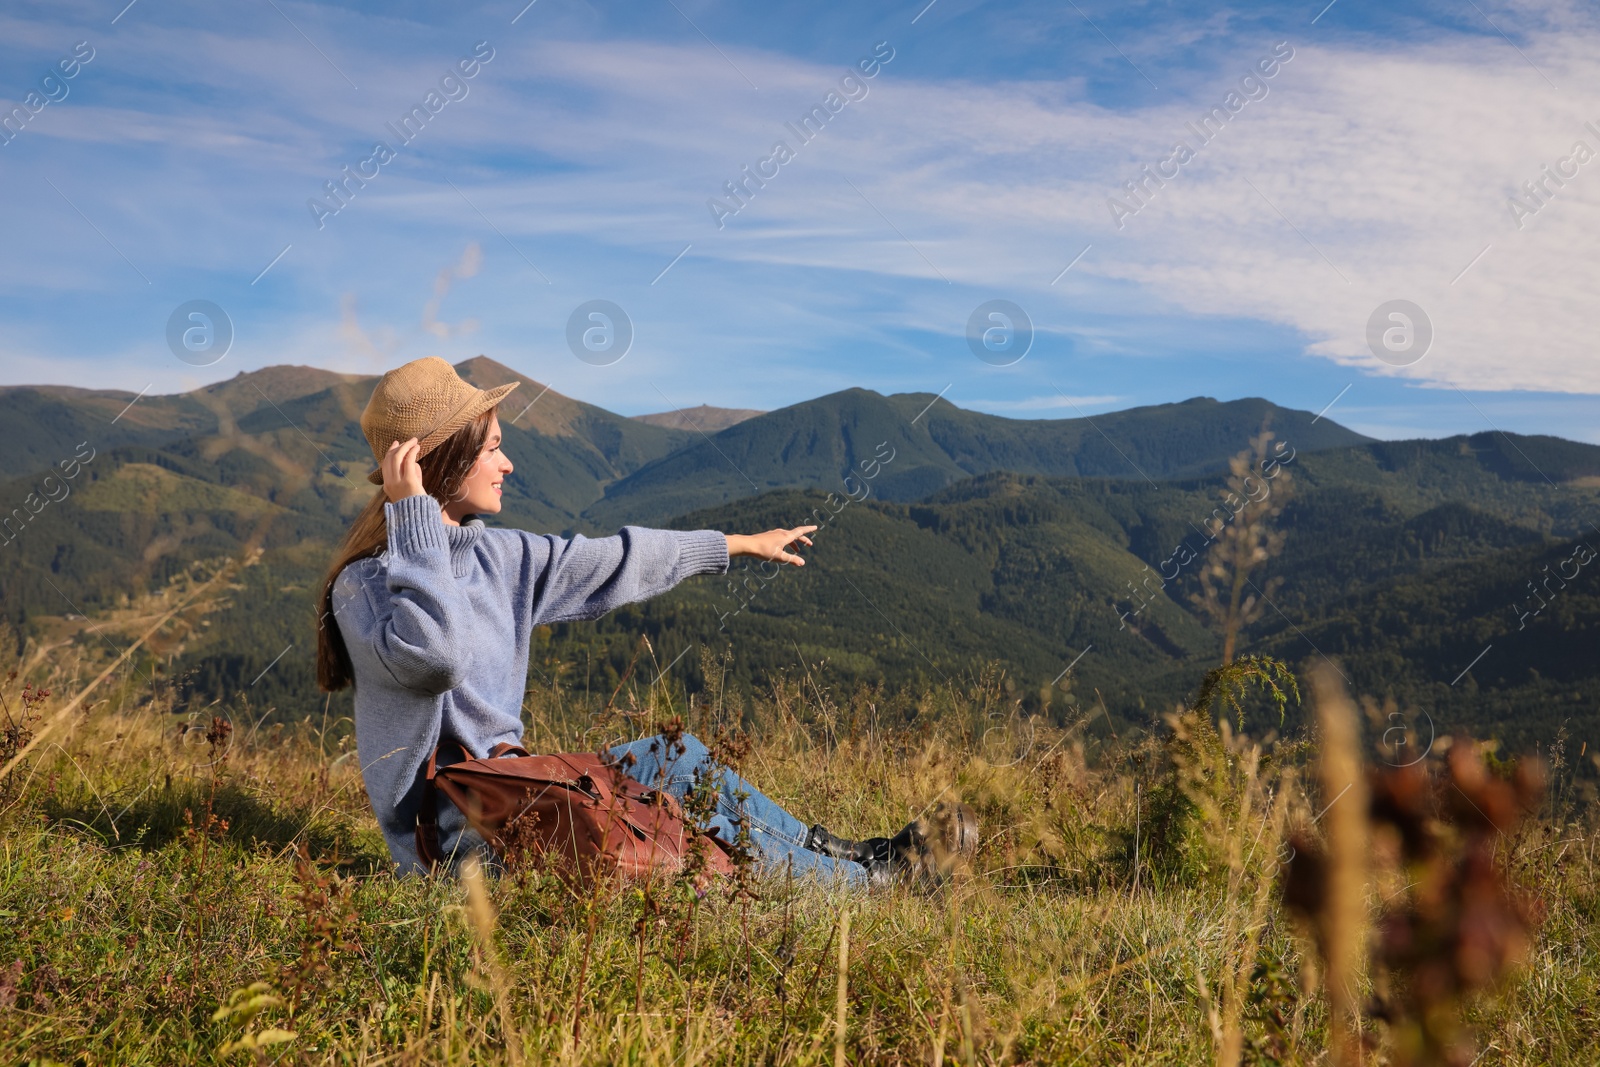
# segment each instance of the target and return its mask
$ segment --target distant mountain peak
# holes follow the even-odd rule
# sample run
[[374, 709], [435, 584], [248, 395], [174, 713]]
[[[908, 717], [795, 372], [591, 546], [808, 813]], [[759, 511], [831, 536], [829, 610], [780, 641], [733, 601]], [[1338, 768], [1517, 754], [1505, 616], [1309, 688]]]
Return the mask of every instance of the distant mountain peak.
[[533, 381], [510, 367], [484, 355], [478, 355], [455, 364], [455, 368], [462, 376], [470, 381], [475, 377], [491, 378], [498, 379], [497, 384], [502, 384], [513, 379], [529, 382]]
[[540, 382], [486, 356], [480, 355], [455, 364], [455, 368], [464, 380], [479, 388], [488, 389], [515, 381], [520, 383], [519, 389], [507, 396], [500, 410], [501, 419], [522, 429], [559, 437], [580, 436], [580, 431], [575, 425], [591, 406], [559, 393]]
[[702, 404], [695, 407], [685, 408], [664, 412], [632, 416], [635, 421], [666, 428], [714, 433], [765, 413], [760, 410], [723, 408]]

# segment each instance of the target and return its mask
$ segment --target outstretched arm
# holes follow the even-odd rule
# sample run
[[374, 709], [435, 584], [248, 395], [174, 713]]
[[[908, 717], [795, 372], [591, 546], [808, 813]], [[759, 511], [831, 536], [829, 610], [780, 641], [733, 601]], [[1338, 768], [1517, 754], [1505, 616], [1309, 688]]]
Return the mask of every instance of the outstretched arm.
[[579, 535], [569, 540], [546, 535], [520, 534], [527, 546], [523, 584], [530, 592], [530, 608], [535, 624], [595, 618], [623, 605], [654, 597], [693, 575], [725, 572], [729, 556], [751, 556], [801, 566], [804, 561], [791, 549], [811, 542], [807, 535], [817, 527], [808, 526], [753, 535], [727, 535], [714, 531], [680, 532], [626, 526], [617, 536], [591, 539]]

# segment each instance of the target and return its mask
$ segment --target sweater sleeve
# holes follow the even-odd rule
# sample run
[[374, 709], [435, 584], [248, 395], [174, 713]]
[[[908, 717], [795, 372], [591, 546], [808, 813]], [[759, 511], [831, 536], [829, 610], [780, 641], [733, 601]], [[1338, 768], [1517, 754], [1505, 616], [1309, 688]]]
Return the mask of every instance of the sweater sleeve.
[[612, 537], [590, 539], [580, 535], [568, 540], [548, 535], [522, 534], [526, 543], [525, 586], [530, 592], [532, 623], [538, 624], [596, 618], [620, 606], [654, 597], [693, 575], [725, 572], [729, 563], [726, 537], [718, 531], [679, 532], [628, 526]]
[[447, 538], [437, 502], [431, 496], [419, 495], [385, 505], [388, 540], [387, 587], [390, 595], [388, 605], [378, 605], [369, 639], [376, 657], [402, 687], [436, 695], [456, 687], [471, 669], [471, 647], [460, 638], [472, 632], [471, 612], [460, 584], [453, 577]]

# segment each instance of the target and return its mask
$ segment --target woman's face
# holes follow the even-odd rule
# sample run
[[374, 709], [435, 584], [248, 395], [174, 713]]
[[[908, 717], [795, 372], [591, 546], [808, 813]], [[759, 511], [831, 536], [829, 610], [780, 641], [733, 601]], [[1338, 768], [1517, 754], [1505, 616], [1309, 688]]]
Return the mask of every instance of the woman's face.
[[502, 432], [497, 416], [491, 416], [485, 443], [476, 462], [465, 478], [456, 496], [443, 510], [446, 519], [457, 524], [472, 515], [495, 514], [501, 510], [502, 482], [513, 469], [513, 465], [501, 450]]

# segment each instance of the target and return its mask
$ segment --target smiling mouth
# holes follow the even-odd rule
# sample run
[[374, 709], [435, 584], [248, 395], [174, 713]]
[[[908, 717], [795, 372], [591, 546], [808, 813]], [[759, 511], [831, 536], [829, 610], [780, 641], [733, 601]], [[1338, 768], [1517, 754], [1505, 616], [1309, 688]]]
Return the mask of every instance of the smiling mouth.
[[502, 487], [503, 483], [497, 482], [495, 483], [491, 483], [491, 488], [498, 493], [502, 492]]

